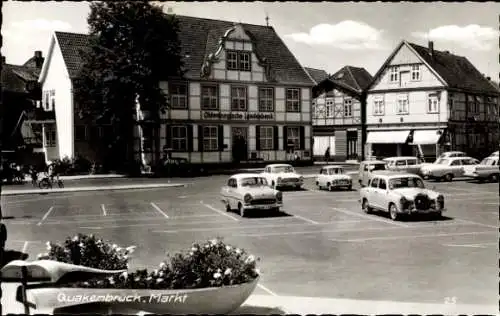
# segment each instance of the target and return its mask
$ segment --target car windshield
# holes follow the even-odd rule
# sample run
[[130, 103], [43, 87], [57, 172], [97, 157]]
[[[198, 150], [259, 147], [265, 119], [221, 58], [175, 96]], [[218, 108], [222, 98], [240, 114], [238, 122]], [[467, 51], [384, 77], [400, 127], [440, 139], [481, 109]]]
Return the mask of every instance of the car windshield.
[[435, 164], [446, 165], [450, 164], [449, 163], [449, 161], [450, 160], [441, 158], [437, 160], [436, 160]]
[[241, 181], [241, 186], [245, 187], [258, 186], [267, 186], [267, 182], [265, 178], [261, 177], [251, 177], [247, 178], [243, 178]]
[[399, 178], [394, 178], [389, 181], [389, 185], [390, 189], [411, 188], [424, 188], [424, 184], [422, 180], [416, 177], [403, 177]]
[[279, 167], [275, 167], [271, 170], [275, 173], [282, 173], [286, 172], [288, 173], [292, 173], [294, 172], [294, 168], [291, 166], [277, 166]]
[[492, 166], [490, 165], [495, 165], [495, 159], [490, 158], [486, 158], [482, 160], [480, 164], [483, 165], [487, 165]]
[[372, 171], [381, 170], [386, 170], [386, 164], [373, 164], [371, 165], [371, 169]]
[[329, 171], [329, 173], [330, 175], [341, 174], [343, 173], [342, 169], [338, 168], [331, 168]]

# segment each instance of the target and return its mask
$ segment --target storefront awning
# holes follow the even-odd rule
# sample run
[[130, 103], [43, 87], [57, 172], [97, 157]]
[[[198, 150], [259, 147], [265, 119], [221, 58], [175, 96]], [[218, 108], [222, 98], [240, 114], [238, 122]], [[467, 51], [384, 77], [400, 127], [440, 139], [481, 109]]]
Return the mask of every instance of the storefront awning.
[[407, 140], [411, 130], [404, 130], [402, 131], [376, 131], [368, 132], [367, 139], [366, 143], [377, 144], [404, 144]]
[[437, 144], [442, 134], [442, 131], [438, 130], [415, 130], [413, 136], [413, 140], [412, 144], [417, 145], [422, 145]]

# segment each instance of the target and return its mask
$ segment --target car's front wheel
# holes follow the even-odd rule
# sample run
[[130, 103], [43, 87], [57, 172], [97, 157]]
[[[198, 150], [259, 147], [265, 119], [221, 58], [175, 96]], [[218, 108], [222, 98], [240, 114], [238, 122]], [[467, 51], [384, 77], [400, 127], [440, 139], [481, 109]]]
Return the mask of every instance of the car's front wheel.
[[348, 191], [352, 191], [352, 185], [350, 185], [347, 187]]
[[493, 182], [498, 182], [499, 180], [499, 175], [497, 174], [492, 174], [490, 177], [490, 181]]
[[390, 217], [393, 221], [397, 221], [400, 217], [396, 206], [394, 203], [391, 203], [389, 207], [389, 211]]
[[239, 215], [242, 217], [246, 216], [245, 215], [245, 211], [242, 204], [240, 203], [239, 202], [238, 207]]
[[451, 182], [453, 178], [453, 175], [451, 174], [447, 174], [444, 176], [444, 180], [447, 182]]

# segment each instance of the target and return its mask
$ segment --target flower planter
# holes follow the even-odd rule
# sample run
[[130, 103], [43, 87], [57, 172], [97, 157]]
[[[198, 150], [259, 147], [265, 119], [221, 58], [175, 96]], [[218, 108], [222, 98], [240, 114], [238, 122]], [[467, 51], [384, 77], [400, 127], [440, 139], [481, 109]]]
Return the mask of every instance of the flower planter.
[[226, 314], [234, 311], [243, 304], [255, 289], [259, 278], [243, 284], [220, 287], [181, 290], [117, 289], [76, 288], [58, 287], [28, 289], [28, 297], [36, 306], [36, 310], [52, 310], [56, 313], [92, 313], [135, 314], [141, 311], [149, 313], [162, 314]]

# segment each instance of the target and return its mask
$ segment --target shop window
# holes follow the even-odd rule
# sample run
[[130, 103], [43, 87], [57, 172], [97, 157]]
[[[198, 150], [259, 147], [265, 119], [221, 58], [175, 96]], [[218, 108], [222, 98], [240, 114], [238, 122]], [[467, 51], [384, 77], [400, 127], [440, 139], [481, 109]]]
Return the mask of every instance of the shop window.
[[294, 150], [298, 150], [300, 147], [300, 128], [298, 127], [288, 127], [287, 130], [287, 142], [289, 143], [293, 143], [294, 147], [293, 148]]

